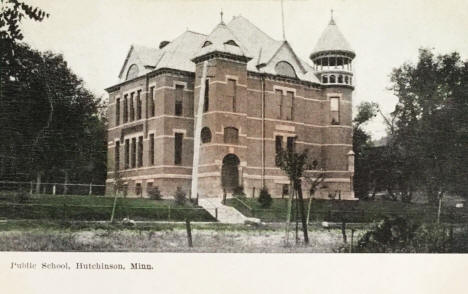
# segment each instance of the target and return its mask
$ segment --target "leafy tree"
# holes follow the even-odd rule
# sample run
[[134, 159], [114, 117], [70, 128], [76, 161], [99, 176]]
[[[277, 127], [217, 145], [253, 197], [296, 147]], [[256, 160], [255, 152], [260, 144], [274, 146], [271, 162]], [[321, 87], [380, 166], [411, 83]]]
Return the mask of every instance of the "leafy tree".
[[418, 62], [414, 64], [407, 63], [393, 71], [391, 79], [394, 92], [399, 99], [394, 112], [392, 114], [395, 120], [394, 143], [400, 159], [396, 161], [406, 187], [424, 189], [431, 203], [435, 204], [441, 201], [443, 196], [448, 192], [455, 192], [467, 197], [468, 185], [465, 177], [468, 172], [468, 118], [466, 114], [468, 110], [468, 61], [462, 61], [458, 53], [435, 56], [433, 52], [425, 49], [421, 49]]
[[262, 188], [259, 196], [258, 201], [261, 205], [262, 208], [269, 208], [271, 205], [273, 200], [267, 188]]

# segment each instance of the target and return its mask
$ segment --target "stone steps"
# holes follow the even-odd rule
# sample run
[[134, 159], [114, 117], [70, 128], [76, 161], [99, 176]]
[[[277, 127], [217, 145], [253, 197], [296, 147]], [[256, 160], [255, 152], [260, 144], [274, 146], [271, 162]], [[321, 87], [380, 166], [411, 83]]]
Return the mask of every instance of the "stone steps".
[[[236, 224], [253, 223], [260, 223], [259, 219], [246, 217], [234, 208], [229, 206], [223, 205], [220, 199], [216, 198], [201, 198], [198, 200], [198, 204], [210, 213], [213, 217], [217, 216], [217, 220], [222, 223]], [[217, 210], [217, 215], [215, 214]]]

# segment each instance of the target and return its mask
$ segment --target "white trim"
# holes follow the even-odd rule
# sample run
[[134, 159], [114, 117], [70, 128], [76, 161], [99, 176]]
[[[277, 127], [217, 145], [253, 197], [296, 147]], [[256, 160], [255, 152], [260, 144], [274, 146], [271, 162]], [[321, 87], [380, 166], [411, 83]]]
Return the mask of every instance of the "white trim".
[[214, 146], [223, 147], [229, 147], [245, 149], [248, 148], [247, 146], [243, 145], [228, 144], [224, 143], [206, 143], [201, 145], [202, 149], [204, 147], [210, 147]]
[[276, 94], [276, 90], [280, 90], [282, 91], [282, 95], [286, 95], [288, 91], [289, 92], [293, 92], [294, 93], [294, 97], [296, 97], [297, 90], [295, 88], [291, 88], [277, 85], [273, 85], [273, 94]]

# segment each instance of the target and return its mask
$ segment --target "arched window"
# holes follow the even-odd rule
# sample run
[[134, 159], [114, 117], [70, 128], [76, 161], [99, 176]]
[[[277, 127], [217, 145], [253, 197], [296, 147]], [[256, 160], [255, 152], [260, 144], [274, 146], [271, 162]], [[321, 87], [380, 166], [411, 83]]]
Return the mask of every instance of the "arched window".
[[230, 45], [234, 46], [239, 47], [236, 42], [232, 40], [229, 40], [224, 43], [226, 45]]
[[238, 129], [233, 127], [228, 127], [224, 128], [224, 142], [226, 143], [237, 144], [238, 142]]
[[330, 75], [330, 83], [336, 83], [336, 80], [335, 75]]
[[344, 76], [340, 75], [338, 77], [338, 83], [342, 84], [343, 82], [343, 77]]
[[345, 84], [349, 84], [349, 77], [347, 76], [345, 76]]
[[201, 131], [201, 139], [202, 143], [207, 143], [211, 142], [211, 137], [212, 137], [210, 129], [207, 127], [203, 127]]
[[136, 64], [132, 64], [129, 68], [127, 72], [126, 79], [127, 80], [129, 80], [137, 77], [139, 72], [138, 66]]
[[328, 76], [324, 76], [326, 75], [322, 76], [322, 83], [328, 83]]
[[292, 65], [287, 62], [283, 61], [281, 61], [276, 64], [275, 69], [276, 73], [279, 75], [295, 78], [297, 77], [294, 69]]
[[208, 41], [205, 41], [202, 47], [206, 47], [207, 46], [212, 45], [212, 42]]

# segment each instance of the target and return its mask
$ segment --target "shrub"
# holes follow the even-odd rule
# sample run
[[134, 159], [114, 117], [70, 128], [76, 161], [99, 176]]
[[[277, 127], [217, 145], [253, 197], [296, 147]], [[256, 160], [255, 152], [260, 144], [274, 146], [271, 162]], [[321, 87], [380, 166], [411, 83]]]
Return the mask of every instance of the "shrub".
[[161, 200], [162, 198], [162, 196], [158, 186], [155, 186], [148, 190], [148, 194], [150, 198], [150, 199], [155, 200]]
[[184, 205], [187, 199], [186, 197], [186, 193], [184, 192], [180, 186], [178, 186], [176, 191], [175, 194], [174, 199], [175, 197], [175, 202], [179, 205]]
[[244, 187], [242, 186], [238, 186], [233, 189], [233, 196], [238, 196], [242, 197], [245, 196], [244, 189]]
[[272, 202], [272, 198], [270, 194], [267, 189], [268, 188], [262, 188], [260, 192], [260, 194], [258, 200], [261, 205], [262, 208], [268, 208], [271, 206]]
[[30, 194], [27, 192], [23, 190], [21, 190], [17, 193], [16, 193], [14, 198], [16, 202], [20, 203], [24, 203], [29, 201], [30, 199]]

